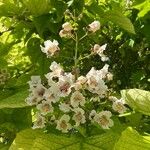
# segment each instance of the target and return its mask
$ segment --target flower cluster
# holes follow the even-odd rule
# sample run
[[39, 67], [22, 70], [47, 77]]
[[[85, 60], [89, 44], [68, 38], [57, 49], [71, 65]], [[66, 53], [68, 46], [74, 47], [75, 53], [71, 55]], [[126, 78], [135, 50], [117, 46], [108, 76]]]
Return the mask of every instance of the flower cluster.
[[[107, 80], [107, 75], [109, 74], [108, 69], [109, 66], [106, 63], [101, 70], [97, 70], [93, 68], [88, 72], [86, 76], [79, 76], [75, 81], [75, 76], [70, 73], [65, 72], [61, 66], [55, 62], [52, 62], [50, 69], [51, 71], [45, 75], [49, 84], [45, 86], [41, 84], [41, 78], [38, 76], [32, 76], [30, 81], [28, 82], [30, 87], [30, 94], [26, 101], [29, 105], [35, 105], [38, 111], [36, 115], [37, 119], [34, 123], [33, 128], [44, 128], [46, 121], [46, 115], [53, 117], [55, 116], [56, 129], [60, 130], [63, 132], [67, 132], [73, 128], [85, 123], [88, 119], [92, 122], [98, 123], [102, 128], [107, 129], [112, 126], [113, 126], [113, 122], [111, 118], [112, 115], [110, 111], [102, 111], [90, 110], [88, 117], [86, 114], [86, 104], [92, 103], [91, 105], [96, 101], [93, 99], [89, 101], [86, 97], [85, 91], [88, 90], [91, 94], [96, 95], [97, 99], [99, 97], [100, 99], [106, 97], [107, 91], [108, 93], [108, 88], [106, 84], [105, 85], [105, 80]], [[113, 103], [113, 109], [121, 113], [124, 111], [123, 104], [122, 106], [119, 99]], [[56, 112], [60, 111], [59, 116]]]
[[[112, 101], [112, 110], [113, 110], [119, 113], [123, 113], [127, 110], [122, 99], [118, 99], [114, 97], [109, 97], [109, 89], [106, 81], [112, 80], [113, 76], [109, 71], [109, 65], [105, 64], [101, 70], [96, 70], [93, 66], [90, 71], [84, 76], [78, 74], [74, 74], [70, 72], [66, 72], [61, 65], [54, 61], [50, 64], [50, 72], [45, 75], [47, 82], [42, 83], [40, 76], [32, 76], [30, 81], [28, 83], [30, 87], [30, 95], [26, 99], [26, 104], [36, 106], [37, 113], [36, 114], [33, 129], [38, 128], [42, 128], [46, 126], [46, 124], [53, 124], [56, 128], [64, 133], [69, 132], [69, 131], [85, 124], [91, 122], [91, 124], [97, 124], [104, 129], [108, 129], [114, 125], [113, 121], [111, 118], [112, 114], [110, 110], [105, 109], [101, 108], [101, 102], [103, 101], [108, 102]], [[60, 50], [58, 46], [60, 44], [55, 40], [52, 41], [48, 40], [44, 42], [45, 47], [41, 46], [41, 49], [48, 57], [53, 55]], [[102, 61], [107, 61], [108, 57], [104, 54], [107, 44], [101, 45], [95, 44], [92, 50], [92, 54], [98, 54], [101, 58]], [[69, 37], [73, 36], [72, 31], [74, 30], [72, 25], [68, 21], [62, 25], [62, 29], [59, 34], [62, 37]], [[95, 21], [88, 25], [88, 31], [93, 33], [100, 29], [100, 21]]]

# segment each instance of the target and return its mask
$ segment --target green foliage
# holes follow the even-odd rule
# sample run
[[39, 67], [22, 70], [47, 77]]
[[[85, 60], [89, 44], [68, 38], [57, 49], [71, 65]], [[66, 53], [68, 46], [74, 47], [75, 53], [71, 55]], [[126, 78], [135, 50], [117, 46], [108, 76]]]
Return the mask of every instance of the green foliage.
[[143, 114], [150, 115], [150, 107], [149, 109], [150, 101], [150, 92], [148, 91], [141, 90], [137, 89], [131, 89], [127, 90], [123, 90], [122, 89], [121, 94], [123, 98], [124, 100], [125, 98], [126, 103], [131, 107], [136, 110], [143, 113]]
[[5, 108], [20, 108], [25, 107], [28, 105], [25, 103], [25, 99], [28, 95], [28, 92], [25, 88], [25, 91], [22, 91], [15, 94], [4, 99], [0, 100], [0, 109]]
[[99, 18], [100, 16], [100, 21], [101, 19], [105, 21], [103, 22], [110, 22], [110, 21], [115, 24], [119, 26], [123, 29], [130, 33], [136, 34], [135, 33], [134, 27], [133, 25], [129, 18], [127, 18], [119, 8], [116, 9], [115, 7], [114, 10], [108, 10], [104, 11], [103, 8], [104, 7], [100, 7], [102, 6], [95, 4], [97, 3], [93, 3], [89, 6], [87, 6], [88, 11], [92, 13], [93, 15], [98, 14]]
[[123, 132], [119, 140], [115, 145], [115, 146], [114, 150], [125, 150], [129, 149], [136, 150], [149, 150], [150, 148], [150, 136], [145, 136], [145, 137], [136, 132], [135, 130], [129, 127], [130, 128], [128, 128], [124, 131]]
[[107, 20], [112, 22], [119, 26], [123, 29], [129, 32], [130, 33], [136, 34], [135, 33], [134, 26], [133, 25], [129, 19], [118, 10], [109, 10], [111, 11], [107, 11], [105, 18], [106, 16]]
[[31, 13], [33, 15], [39, 16], [40, 15], [48, 13], [50, 11], [51, 7], [49, 0], [24, 0], [23, 2], [28, 9]]
[[[134, 1], [133, 5], [129, 4], [127, 5], [124, 0], [19, 0], [0, 0], [0, 69], [6, 69], [9, 76], [4, 84], [0, 84], [0, 150], [16, 150], [21, 148], [25, 150], [36, 149], [48, 150], [53, 149], [74, 149], [97, 150], [101, 149], [110, 150], [112, 149], [119, 150], [133, 149], [138, 150], [146, 150], [150, 149], [150, 136], [142, 136], [143, 132], [150, 134], [150, 130], [149, 126], [150, 122], [150, 96], [149, 87], [150, 80], [149, 76], [150, 68], [149, 60], [150, 56], [150, 36], [149, 32], [150, 26], [150, 0], [143, 0]], [[109, 64], [114, 76], [114, 80], [109, 83], [111, 88], [115, 89], [118, 96], [120, 91], [126, 102], [135, 112], [128, 110], [127, 114], [120, 115], [119, 119], [115, 120], [115, 124], [112, 130], [105, 132], [98, 128], [91, 132], [97, 135], [87, 136], [86, 131], [80, 131], [86, 137], [76, 134], [70, 136], [62, 135], [54, 131], [50, 131], [54, 128], [46, 129], [47, 133], [44, 133], [43, 130], [37, 130], [25, 129], [32, 126], [32, 119], [34, 110], [30, 107], [24, 102], [29, 93], [26, 87], [29, 80], [32, 75], [41, 75], [44, 80], [44, 76], [49, 70], [49, 66], [52, 61], [56, 61], [63, 64], [65, 71], [73, 71], [72, 67], [74, 62], [74, 46], [71, 40], [61, 39], [58, 35], [64, 22], [69, 21], [68, 11], [74, 13], [77, 24], [72, 25], [79, 29], [78, 36], [82, 37], [84, 34], [83, 28], [87, 27], [93, 20], [99, 20], [101, 24], [101, 30], [93, 35], [88, 36], [83, 40], [83, 44], [79, 48], [80, 58], [86, 56], [90, 53], [91, 45], [97, 43], [101, 45], [107, 43], [108, 47], [105, 52], [110, 58]], [[40, 45], [43, 45], [43, 42], [50, 39], [57, 39], [62, 46], [59, 55], [53, 58], [48, 58], [41, 52]], [[79, 62], [79, 68], [83, 74], [87, 73], [91, 67], [99, 68], [103, 65], [97, 55]], [[133, 127], [125, 129], [120, 138], [120, 133], [122, 129], [129, 126]], [[128, 90], [122, 90], [123, 89], [130, 89]]]
[[141, 1], [141, 2], [136, 4], [136, 3], [135, 1], [135, 5], [132, 7], [138, 9], [140, 12], [138, 14], [139, 17], [144, 17], [150, 10], [150, 0], [144, 0], [146, 1]]
[[44, 134], [42, 131], [38, 130], [34, 130], [28, 129], [18, 133], [16, 138], [12, 144], [10, 148], [10, 150], [15, 150], [19, 148], [23, 148], [25, 150], [29, 150], [33, 149], [36, 150], [40, 149], [47, 150], [58, 149], [62, 149], [73, 150], [71, 149], [78, 150], [82, 149], [84, 150], [95, 149], [93, 150], [108, 149], [110, 150], [113, 149], [114, 144], [118, 139], [118, 134], [111, 132], [105, 133], [101, 135], [98, 135], [90, 137], [82, 137], [70, 136], [70, 137], [58, 135], [50, 134]]

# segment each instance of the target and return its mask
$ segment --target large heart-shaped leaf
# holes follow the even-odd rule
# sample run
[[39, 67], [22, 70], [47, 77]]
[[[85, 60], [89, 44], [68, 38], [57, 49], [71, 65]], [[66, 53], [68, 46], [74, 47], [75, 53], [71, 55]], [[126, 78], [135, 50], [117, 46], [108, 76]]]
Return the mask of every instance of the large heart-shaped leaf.
[[[28, 106], [26, 102], [25, 101], [25, 100], [27, 97], [29, 93], [28, 92], [26, 88], [25, 91], [21, 91], [16, 93], [16, 94], [10, 96], [4, 99], [0, 100], [0, 109], [5, 108], [20, 108]], [[3, 94], [2, 92], [1, 94]]]
[[115, 146], [114, 150], [149, 150], [150, 148], [150, 136], [146, 136], [146, 137], [139, 135], [137, 131], [134, 130], [130, 127], [128, 128], [124, 131], [123, 131], [122, 135], [119, 140], [115, 145]]
[[138, 111], [144, 113], [142, 114], [150, 115], [150, 92], [148, 91], [137, 89], [130, 89], [128, 90], [123, 90], [122, 89], [121, 94], [123, 98], [129, 106]]
[[110, 132], [99, 135], [88, 137], [87, 138], [83, 137], [72, 136], [68, 137], [66, 135], [62, 136], [62, 135], [49, 134], [45, 134], [42, 132], [38, 130], [27, 129], [19, 133], [18, 133], [16, 138], [12, 144], [9, 150], [15, 150], [19, 149], [28, 150], [54, 150], [58, 149], [73, 150], [97, 150], [101, 150], [106, 149], [104, 150], [109, 150], [113, 149], [114, 145], [114, 143], [118, 140], [118, 136], [120, 136], [116, 133]]

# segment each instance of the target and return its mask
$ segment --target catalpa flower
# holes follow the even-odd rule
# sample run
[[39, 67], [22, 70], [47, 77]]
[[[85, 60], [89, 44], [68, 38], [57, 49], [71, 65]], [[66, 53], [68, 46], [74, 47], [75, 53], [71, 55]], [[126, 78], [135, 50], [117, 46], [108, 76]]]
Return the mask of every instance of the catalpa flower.
[[57, 119], [57, 124], [56, 129], [60, 130], [64, 133], [67, 133], [72, 127], [70, 123], [69, 124], [70, 116], [65, 114], [58, 120]]
[[110, 73], [108, 71], [109, 65], [107, 64], [105, 64], [102, 69], [97, 71], [97, 72], [101, 79], [105, 79], [106, 78], [108, 73]]
[[63, 24], [62, 27], [65, 31], [69, 31], [73, 30], [73, 29], [72, 25], [68, 22], [67, 22]]
[[126, 106], [125, 108], [123, 99], [118, 99], [114, 101], [112, 106], [113, 110], [117, 111], [118, 113], [123, 114], [126, 110]]
[[94, 118], [97, 114], [95, 110], [92, 110], [89, 115], [89, 120], [90, 118], [91, 122], [94, 122]]
[[56, 84], [54, 84], [48, 89], [46, 89], [44, 95], [43, 94], [44, 99], [50, 102], [51, 102], [55, 103], [59, 101], [60, 96], [59, 95], [59, 90]]
[[59, 109], [65, 113], [70, 111], [71, 109], [70, 105], [65, 103], [60, 103], [59, 105]]
[[32, 106], [33, 105], [37, 105], [41, 100], [41, 98], [34, 96], [36, 95], [30, 94], [29, 97], [26, 98], [25, 101], [27, 104]]
[[59, 86], [59, 90], [60, 92], [59, 91], [60, 97], [64, 97], [69, 95], [71, 92], [71, 88], [74, 81], [74, 75], [70, 74], [72, 73], [67, 73], [69, 74], [66, 74], [62, 76], [59, 77], [59, 81], [57, 83], [58, 88]]
[[107, 44], [105, 44], [101, 46], [97, 44], [95, 44], [92, 50], [94, 51], [92, 52], [99, 54], [103, 54], [104, 50], [105, 51]]
[[32, 89], [32, 92], [34, 96], [39, 98], [43, 99], [43, 95], [44, 95], [46, 89], [42, 84], [38, 84], [35, 88]]
[[72, 87], [76, 88], [75, 89], [75, 90], [79, 90], [86, 87], [86, 81], [87, 81], [86, 77], [82, 76], [78, 77], [78, 78], [75, 83], [74, 83]]
[[100, 29], [100, 22], [99, 21], [96, 21], [92, 22], [92, 23], [88, 25], [88, 30], [92, 32], [95, 32]]
[[40, 76], [31, 76], [31, 81], [28, 82], [28, 83], [30, 87], [30, 89], [32, 89], [40, 84], [41, 84], [41, 80]]
[[112, 114], [110, 111], [103, 111], [99, 113], [94, 116], [94, 121], [98, 123], [103, 129], [108, 129], [114, 125], [113, 120], [109, 118], [113, 115]]
[[78, 91], [75, 91], [71, 96], [71, 100], [70, 101], [72, 106], [74, 107], [78, 107], [79, 105], [84, 106], [85, 102], [85, 97], [82, 95], [83, 94]]
[[32, 128], [34, 129], [39, 128], [44, 128], [45, 127], [45, 123], [46, 123], [45, 119], [41, 114], [37, 113], [36, 116], [36, 122], [35, 120], [34, 124]]
[[92, 50], [92, 51], [100, 56], [102, 61], [104, 62], [109, 60], [109, 58], [103, 53], [106, 49], [107, 44], [105, 44], [101, 46], [97, 44], [95, 44]]
[[42, 115], [45, 115], [49, 113], [52, 113], [54, 109], [50, 102], [48, 101], [43, 100], [42, 103], [41, 103], [37, 105], [37, 109], [39, 110]]
[[69, 37], [73, 34], [71, 32], [73, 29], [72, 25], [68, 22], [67, 22], [63, 24], [62, 27], [63, 28], [59, 33], [60, 37]]
[[62, 75], [64, 74], [64, 71], [60, 65], [61, 64], [57, 64], [55, 61], [51, 63], [50, 69], [52, 72], [47, 73], [45, 76], [48, 80], [49, 85], [52, 86], [50, 85], [56, 82], [56, 78], [57, 79]]
[[74, 117], [72, 118], [75, 122], [76, 123], [75, 126], [79, 126], [80, 124], [84, 124], [86, 122], [85, 117], [85, 111], [82, 109], [78, 107], [79, 108], [74, 108], [74, 110], [72, 110], [76, 113], [72, 116]]
[[94, 69], [94, 68], [93, 66], [86, 76], [87, 80], [87, 88], [90, 92], [95, 93], [96, 93], [100, 96], [104, 95], [107, 91], [108, 89], [108, 88], [105, 84], [105, 83], [102, 79], [102, 77], [101, 72]]
[[57, 46], [59, 45], [58, 41], [54, 40], [53, 41], [53, 42], [49, 40], [48, 40], [44, 42], [44, 46], [46, 47], [42, 47], [41, 45], [41, 50], [42, 52], [47, 54], [47, 56], [52, 56], [61, 49]]

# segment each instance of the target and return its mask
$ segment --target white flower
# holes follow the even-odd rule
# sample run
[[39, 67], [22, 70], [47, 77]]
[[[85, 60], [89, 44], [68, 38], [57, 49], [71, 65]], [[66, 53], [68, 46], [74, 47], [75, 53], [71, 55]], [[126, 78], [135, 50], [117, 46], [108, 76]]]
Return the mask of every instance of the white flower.
[[58, 102], [60, 97], [59, 96], [59, 90], [57, 84], [53, 84], [49, 89], [46, 89], [44, 95], [43, 94], [44, 99], [50, 102], [56, 103], [57, 102]]
[[97, 114], [95, 110], [92, 110], [89, 115], [89, 119], [93, 122], [95, 120], [93, 120], [96, 114]]
[[41, 114], [44, 115], [49, 114], [47, 113], [52, 113], [54, 109], [53, 108], [53, 107], [49, 101], [44, 101], [46, 100], [42, 101], [43, 102], [37, 105], [37, 109], [40, 110]]
[[71, 91], [71, 88], [73, 84], [74, 80], [74, 76], [70, 73], [68, 74], [63, 75], [65, 76], [60, 76], [59, 78], [59, 82], [57, 82], [57, 84], [59, 88], [59, 89], [60, 93], [59, 91], [60, 97], [65, 97], [69, 95]]
[[52, 56], [57, 52], [60, 50], [58, 46], [60, 44], [55, 40], [53, 40], [53, 42], [49, 40], [48, 40], [44, 42], [44, 46], [46, 47], [42, 47], [41, 45], [41, 50], [42, 52], [47, 54], [47, 56]]
[[101, 61], [104, 62], [108, 61], [109, 59], [110, 58], [104, 55], [101, 56]]
[[72, 87], [76, 88], [75, 89], [75, 90], [79, 90], [85, 87], [86, 85], [86, 81], [87, 81], [86, 77], [82, 76], [81, 76], [79, 77], [78, 77], [77, 81], [74, 83]]
[[65, 31], [69, 31], [73, 30], [73, 29], [72, 25], [68, 22], [67, 22], [63, 24], [62, 27]]
[[108, 71], [109, 65], [107, 64], [105, 64], [101, 70], [97, 71], [97, 72], [100, 77], [100, 78], [105, 79], [107, 74], [110, 73]]
[[86, 76], [87, 80], [87, 84], [89, 85], [89, 87], [93, 88], [91, 87], [95, 88], [98, 84], [97, 73], [95, 69], [94, 68], [93, 66], [89, 72], [88, 72]]
[[32, 92], [34, 96], [39, 98], [43, 99], [43, 95], [44, 95], [46, 89], [42, 84], [38, 84], [37, 87], [32, 89]]
[[102, 79], [102, 77], [101, 72], [94, 69], [94, 68], [93, 66], [89, 72], [88, 72], [86, 76], [87, 78], [87, 88], [90, 92], [95, 93], [96, 93], [100, 96], [105, 95], [108, 89], [108, 88], [105, 84], [105, 83]]
[[74, 110], [72, 110], [76, 113], [72, 116], [74, 117], [72, 118], [75, 122], [76, 123], [75, 126], [79, 126], [80, 124], [84, 124], [86, 122], [85, 117], [85, 111], [82, 109], [78, 107], [79, 108], [74, 108]]
[[28, 105], [34, 105], [38, 104], [41, 100], [41, 98], [37, 97], [32, 94], [30, 94], [29, 97], [26, 98], [25, 101]]
[[79, 105], [84, 106], [85, 102], [85, 97], [82, 95], [83, 94], [78, 91], [75, 91], [71, 96], [71, 105], [74, 107], [78, 107]]
[[64, 37], [67, 38], [71, 37], [72, 33], [71, 32], [73, 29], [72, 25], [68, 22], [67, 22], [63, 24], [62, 27], [63, 28], [59, 33], [60, 37]]
[[70, 123], [69, 124], [70, 116], [65, 114], [58, 120], [57, 119], [57, 124], [56, 129], [60, 130], [64, 133], [67, 133], [72, 127]]
[[97, 44], [96, 43], [92, 49], [93, 52], [98, 54], [101, 58], [101, 62], [102, 60], [104, 62], [109, 60], [109, 58], [103, 53], [106, 49], [107, 44], [105, 44], [101, 46]]
[[32, 128], [34, 129], [39, 128], [44, 128], [45, 127], [45, 123], [46, 123], [45, 119], [42, 115], [41, 117], [41, 114], [37, 113], [36, 116], [36, 122], [35, 120], [34, 124]]
[[63, 38], [67, 38], [71, 37], [72, 33], [70, 31], [60, 30], [59, 35], [61, 38], [65, 37]]
[[105, 45], [100, 46], [98, 50], [96, 51], [99, 56], [102, 56], [104, 51], [106, 50], [106, 48], [107, 44], [103, 44]]
[[109, 96], [109, 100], [113, 102], [117, 101], [118, 99], [114, 96]]
[[60, 104], [59, 105], [59, 109], [65, 113], [70, 111], [71, 109], [72, 108], [68, 105], [70, 104], [62, 103]]
[[79, 76], [81, 77], [78, 77], [77, 82], [81, 83], [82, 85], [86, 83], [87, 79], [87, 78], [83, 76]]
[[114, 101], [112, 106], [113, 110], [117, 111], [118, 113], [122, 114], [126, 111], [126, 107], [124, 105], [124, 101], [121, 99], [116, 99], [118, 100]]
[[89, 29], [88, 30], [92, 32], [95, 32], [100, 29], [100, 22], [99, 21], [95, 21], [88, 25]]
[[58, 64], [54, 61], [51, 63], [50, 70], [53, 71], [48, 73], [44, 76], [48, 79], [48, 83], [50, 87], [53, 83], [57, 82], [58, 78], [65, 73], [64, 72], [64, 71], [60, 65], [61, 64]]
[[113, 115], [112, 114], [110, 111], [103, 111], [95, 115], [94, 120], [96, 122], [104, 129], [108, 129], [114, 125], [113, 120], [109, 118]]
[[48, 123], [53, 124], [57, 123], [57, 121], [55, 115], [53, 115], [49, 118]]
[[28, 83], [30, 87], [30, 89], [32, 89], [38, 85], [41, 84], [41, 80], [40, 76], [31, 76], [31, 81], [28, 82]]
[[61, 74], [61, 73], [63, 70], [61, 66], [59, 65], [61, 64], [56, 63], [58, 62], [53, 61], [50, 66], [50, 70], [54, 72], [56, 72], [56, 74]]
[[113, 80], [113, 74], [109, 72], [106, 76], [106, 77], [108, 81]]

